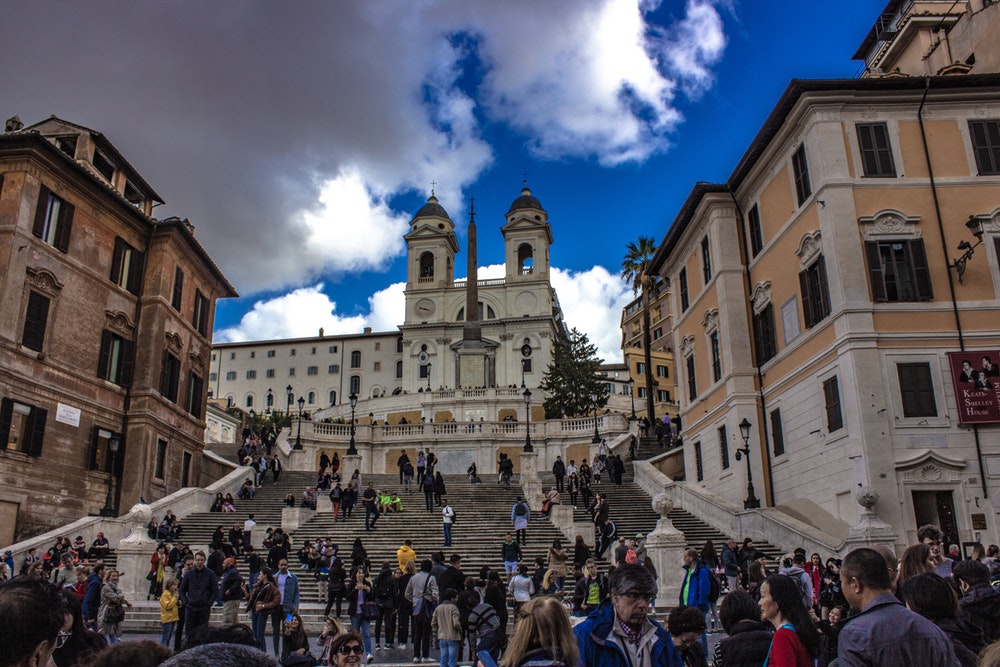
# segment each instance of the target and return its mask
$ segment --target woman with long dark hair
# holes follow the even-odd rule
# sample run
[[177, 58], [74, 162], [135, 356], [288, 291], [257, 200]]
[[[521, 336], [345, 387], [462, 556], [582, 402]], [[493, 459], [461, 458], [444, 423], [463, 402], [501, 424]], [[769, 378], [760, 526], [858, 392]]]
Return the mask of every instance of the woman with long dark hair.
[[984, 646], [983, 634], [981, 629], [958, 618], [959, 604], [957, 596], [951, 585], [940, 576], [932, 572], [917, 575], [905, 581], [899, 591], [907, 607], [935, 624], [951, 638], [957, 658], [963, 667], [975, 667], [978, 663], [977, 654]]
[[268, 618], [281, 605], [281, 593], [274, 580], [273, 570], [266, 566], [263, 566], [248, 599], [248, 608], [255, 637], [261, 650], [265, 650], [266, 628]]
[[813, 667], [819, 648], [819, 635], [802, 602], [802, 595], [796, 582], [789, 575], [770, 575], [761, 586], [761, 597], [760, 604], [762, 620], [771, 623], [775, 630], [765, 667]]

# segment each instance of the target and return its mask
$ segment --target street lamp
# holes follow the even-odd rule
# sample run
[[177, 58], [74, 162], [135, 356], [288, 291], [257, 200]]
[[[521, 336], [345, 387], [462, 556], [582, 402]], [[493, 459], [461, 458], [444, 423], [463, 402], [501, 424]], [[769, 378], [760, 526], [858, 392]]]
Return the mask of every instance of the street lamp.
[[355, 410], [357, 405], [358, 397], [353, 391], [349, 397], [351, 409], [350, 437], [349, 446], [347, 451], [347, 455], [353, 456], [358, 454], [355, 442]]
[[526, 439], [523, 451], [527, 453], [533, 452], [533, 447], [531, 443], [530, 432], [530, 411], [531, 397], [532, 395], [529, 389], [525, 389], [523, 396], [526, 407]]
[[120, 442], [119, 435], [112, 435], [109, 439], [110, 463], [110, 471], [108, 479], [106, 501], [104, 506], [100, 511], [100, 516], [105, 517], [113, 517], [117, 515], [113, 506], [113, 485], [115, 473], [115, 469], [116, 457]]
[[594, 423], [595, 427], [594, 436], [592, 442], [596, 444], [601, 442], [598, 429], [597, 402], [598, 396], [596, 392], [592, 392], [590, 396], [593, 405], [594, 417]]
[[288, 425], [291, 426], [290, 414], [291, 416], [291, 406], [294, 400], [294, 394], [290, 383], [286, 388], [286, 411], [285, 416], [288, 421]]
[[750, 450], [748, 442], [750, 431], [752, 425], [745, 417], [738, 426], [740, 431], [741, 437], [744, 443], [744, 447], [736, 449], [735, 456], [737, 461], [741, 460], [742, 456], [746, 456], [747, 474], [747, 497], [744, 502], [745, 509], [754, 509], [760, 507], [760, 501], [755, 495], [754, 486], [752, 480], [752, 475], [750, 459]]
[[426, 364], [427, 372], [426, 371], [427, 378], [427, 387], [426, 391], [431, 391], [431, 362]]
[[298, 426], [295, 444], [294, 443], [293, 449], [302, 451], [301, 436], [302, 410], [305, 402], [304, 398], [300, 396], [297, 402], [298, 406]]
[[630, 420], [634, 421], [638, 418], [635, 411], [634, 394], [634, 381], [631, 377], [628, 381], [628, 384], [631, 402], [631, 415]]
[[975, 248], [982, 244], [984, 232], [982, 220], [974, 215], [970, 215], [969, 219], [965, 224], [968, 229], [978, 241], [973, 245], [963, 239], [958, 246], [958, 250], [963, 250], [964, 254], [952, 263], [953, 268], [955, 268], [960, 284], [962, 283], [968, 260], [973, 256]]
[[267, 389], [266, 402], [266, 414], [270, 414], [272, 410], [273, 402], [274, 398], [273, 393], [271, 388]]

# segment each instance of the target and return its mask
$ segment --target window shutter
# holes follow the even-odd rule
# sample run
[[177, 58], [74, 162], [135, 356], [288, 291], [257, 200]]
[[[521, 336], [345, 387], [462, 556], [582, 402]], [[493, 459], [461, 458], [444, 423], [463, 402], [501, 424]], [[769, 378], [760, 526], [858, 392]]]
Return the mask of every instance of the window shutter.
[[116, 237], [110, 274], [110, 280], [116, 284], [120, 283], [122, 267], [122, 262], [125, 251], [126, 244], [121, 237]]
[[877, 242], [866, 242], [865, 246], [868, 262], [869, 274], [873, 301], [878, 302], [887, 302], [887, 297], [884, 280], [881, 257], [878, 244]]
[[47, 416], [47, 410], [33, 406], [31, 415], [29, 432], [30, 436], [26, 453], [30, 456], [38, 457], [41, 455], [45, 428]]
[[807, 329], [812, 327], [814, 323], [813, 308], [809, 285], [808, 270], [799, 273], [800, 290], [802, 297], [802, 304], [805, 326]]
[[168, 377], [169, 371], [168, 367], [169, 353], [164, 350], [161, 356], [161, 364], [160, 393], [165, 397], [168, 395], [169, 383]]
[[8, 447], [13, 409], [13, 400], [5, 397], [0, 402], [0, 449], [5, 449]]
[[878, 174], [878, 164], [875, 147], [875, 140], [873, 136], [873, 126], [867, 124], [857, 125], [860, 152], [861, 152], [864, 173], [867, 177]]
[[116, 379], [113, 377], [114, 369], [109, 368], [110, 357], [110, 353], [113, 341], [113, 334], [107, 330], [102, 331], [99, 356], [98, 377], [113, 381]]
[[119, 385], [127, 387], [131, 386], [134, 367], [134, 360], [135, 346], [133, 341], [123, 339], [121, 351], [121, 363], [118, 382]]
[[817, 314], [816, 322], [826, 317], [831, 311], [829, 287], [825, 265], [825, 257], [821, 255], [817, 261], [817, 293], [814, 297], [815, 309]]
[[143, 277], [144, 265], [144, 253], [136, 249], [132, 253], [131, 269], [130, 270], [128, 284], [126, 288], [129, 292], [137, 296], [140, 295]]
[[33, 226], [33, 235], [39, 238], [43, 238], [50, 193], [49, 189], [45, 186], [41, 184], [35, 215]]
[[97, 458], [99, 438], [99, 434], [101, 427], [97, 425], [92, 426], [91, 448], [89, 462], [89, 470], [97, 470]]
[[931, 280], [922, 238], [909, 241], [910, 251], [913, 263], [917, 293], [917, 299], [921, 301], [927, 301], [933, 299]]
[[63, 201], [60, 210], [60, 217], [57, 228], [57, 236], [55, 246], [64, 253], [68, 252], [69, 241], [72, 225], [72, 221], [75, 208], [70, 202]]
[[24, 346], [36, 351], [42, 351], [49, 307], [49, 299], [36, 292], [30, 291], [28, 300], [22, 342]]

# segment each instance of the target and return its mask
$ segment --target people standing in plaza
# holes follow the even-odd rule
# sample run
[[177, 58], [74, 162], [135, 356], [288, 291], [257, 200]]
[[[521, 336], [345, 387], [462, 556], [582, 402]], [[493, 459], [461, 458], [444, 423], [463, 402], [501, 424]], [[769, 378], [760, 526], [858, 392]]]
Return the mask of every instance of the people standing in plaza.
[[515, 617], [522, 606], [531, 599], [531, 596], [535, 594], [536, 588], [532, 579], [528, 574], [528, 566], [523, 563], [519, 565], [517, 574], [511, 579], [508, 585], [508, 591], [513, 600], [513, 610]]
[[58, 643], [59, 632], [63, 632], [69, 612], [66, 597], [60, 589], [43, 580], [21, 576], [0, 584], [0, 621], [3, 625], [5, 654], [3, 658], [4, 664], [13, 667], [41, 667], [50, 664], [50, 658]]
[[350, 579], [350, 589], [348, 595], [348, 612], [353, 630], [363, 636], [363, 643], [368, 662], [373, 661], [370, 620], [365, 613], [365, 603], [374, 601], [372, 597], [372, 583], [366, 576], [364, 568], [359, 566], [352, 571]]
[[[681, 587], [679, 605], [694, 607], [700, 610], [705, 614], [709, 611], [709, 595], [711, 587], [710, 579], [711, 575], [708, 569], [700, 559], [698, 552], [694, 549], [688, 549], [685, 553], [683, 559], [683, 567], [685, 573]], [[707, 636], [702, 635], [702, 645], [707, 655], [708, 650]]]
[[362, 499], [365, 509], [365, 531], [368, 532], [375, 529], [376, 523], [379, 517], [379, 511], [376, 503], [377, 499], [377, 494], [373, 482], [369, 482], [365, 490], [362, 495]]
[[983, 640], [985, 644], [990, 644], [1000, 638], [1000, 591], [990, 585], [989, 568], [983, 563], [969, 559], [955, 564], [952, 575], [961, 595], [959, 602], [960, 616], [983, 631]]
[[440, 596], [436, 581], [431, 574], [432, 564], [431, 559], [424, 559], [421, 563], [420, 572], [414, 575], [407, 584], [404, 595], [405, 599], [410, 602], [412, 609], [414, 663], [429, 660], [431, 624], [432, 614], [426, 612], [438, 603]]
[[424, 483], [426, 468], [426, 456], [423, 450], [419, 450], [416, 456], [416, 470], [418, 482], [418, 492], [424, 490], [425, 482]]
[[223, 574], [219, 582], [220, 591], [220, 598], [223, 603], [223, 612], [224, 624], [231, 625], [238, 622], [240, 604], [244, 599], [244, 581], [234, 558], [226, 558], [223, 563]]
[[518, 543], [522, 545], [526, 545], [526, 531], [530, 517], [530, 508], [527, 502], [519, 495], [511, 509], [510, 519]]
[[445, 481], [440, 471], [436, 471], [434, 474], [434, 480], [433, 485], [435, 502], [439, 508], [442, 504], [443, 498], [446, 494], [446, 490]]
[[109, 644], [114, 644], [121, 641], [121, 623], [125, 617], [125, 608], [132, 609], [132, 605], [124, 596], [119, 585], [119, 572], [115, 570], [108, 570], [101, 592], [101, 600], [98, 618], [100, 633], [105, 636]]
[[278, 570], [274, 578], [275, 584], [281, 595], [281, 606], [272, 612], [271, 618], [272, 622], [272, 641], [275, 656], [280, 655], [279, 642], [283, 626], [283, 620], [288, 614], [297, 613], [300, 605], [300, 592], [297, 576], [288, 570], [288, 558], [282, 558], [278, 564]]
[[772, 624], [775, 630], [769, 650], [769, 657], [766, 664], [778, 667], [812, 667], [819, 650], [820, 637], [803, 604], [800, 587], [795, 578], [784, 574], [770, 575], [761, 586], [761, 595], [760, 604], [762, 621]]
[[450, 588], [443, 592], [441, 602], [434, 610], [431, 623], [431, 630], [438, 642], [440, 654], [440, 667], [457, 667], [458, 653], [462, 637], [462, 630], [458, 608], [455, 602], [457, 595], [456, 589]]
[[[396, 632], [399, 604], [402, 593], [399, 587], [399, 581], [402, 575], [402, 570], [398, 568], [392, 569], [388, 562], [384, 562], [380, 572], [373, 582], [372, 596], [379, 609], [379, 615], [375, 623], [375, 651], [392, 649]], [[384, 627], [384, 643], [382, 639], [382, 633]]]
[[558, 454], [552, 467], [552, 471], [555, 481], [557, 491], [562, 492], [564, 491], [564, 479], [566, 475], [566, 467], [561, 457]]
[[251, 623], [257, 642], [258, 648], [262, 651], [266, 651], [266, 631], [268, 619], [275, 613], [280, 613], [281, 605], [281, 596], [273, 577], [273, 571], [266, 566], [261, 569], [260, 575], [252, 589], [249, 596], [247, 606], [250, 616]]
[[500, 664], [504, 667], [580, 667], [584, 665], [595, 664], [582, 661], [567, 611], [554, 597], [541, 597], [530, 602], [522, 609], [522, 616], [516, 627]]
[[943, 533], [937, 526], [929, 524], [919, 527], [917, 533], [917, 539], [919, 543], [927, 545], [930, 549], [931, 561], [935, 568], [935, 572], [940, 576], [947, 579], [951, 574], [952, 567], [954, 562], [943, 553], [942, 548]]
[[722, 551], [722, 565], [727, 584], [728, 590], [731, 592], [738, 590], [739, 584], [739, 564], [736, 551], [737, 547], [736, 541], [730, 537]]
[[569, 474], [566, 481], [566, 488], [570, 496], [570, 503], [574, 510], [577, 509], [579, 497], [579, 481], [575, 471]]
[[608, 596], [608, 580], [604, 574], [599, 573], [596, 561], [592, 558], [588, 558], [585, 562], [582, 572], [582, 576], [575, 583], [573, 598], [573, 616], [585, 617], [595, 610]]
[[177, 596], [179, 584], [177, 578], [169, 578], [166, 583], [163, 591], [159, 598], [161, 629], [161, 644], [169, 647], [179, 619], [179, 610], [178, 612], [179, 601]]
[[434, 505], [434, 474], [426, 469], [422, 477], [420, 486], [423, 490], [425, 497], [425, 503], [426, 511], [430, 512], [433, 511]]
[[903, 586], [900, 594], [908, 609], [931, 621], [951, 639], [953, 648], [962, 667], [978, 667], [977, 653], [984, 648], [984, 643], [982, 630], [967, 620], [959, 617], [958, 600], [952, 585], [934, 573], [924, 573], [908, 580]]
[[399, 475], [399, 482], [401, 486], [404, 482], [404, 469], [406, 465], [410, 463], [409, 457], [404, 449], [402, 449], [400, 455], [397, 460], [397, 464]]
[[773, 633], [770, 625], [762, 622], [760, 608], [754, 599], [746, 592], [739, 589], [732, 591], [723, 598], [719, 608], [721, 623], [726, 636], [715, 645], [712, 662], [715, 667], [759, 667], [766, 664]]
[[706, 630], [706, 618], [696, 607], [675, 607], [670, 613], [667, 620], [667, 627], [675, 647], [679, 653], [682, 664], [686, 667], [708, 667], [705, 650], [699, 640], [704, 634]]
[[271, 460], [269, 468], [271, 468], [273, 481], [276, 485], [278, 483], [283, 466], [276, 452]]
[[452, 530], [456, 516], [454, 509], [449, 504], [446, 498], [441, 499], [444, 542], [445, 547], [452, 547]]
[[197, 628], [208, 624], [212, 607], [218, 598], [218, 577], [214, 571], [206, 567], [207, 560], [203, 551], [197, 551], [194, 557], [194, 567], [185, 574], [179, 586], [179, 595], [181, 603], [184, 609], [185, 621], [184, 633], [188, 636]]

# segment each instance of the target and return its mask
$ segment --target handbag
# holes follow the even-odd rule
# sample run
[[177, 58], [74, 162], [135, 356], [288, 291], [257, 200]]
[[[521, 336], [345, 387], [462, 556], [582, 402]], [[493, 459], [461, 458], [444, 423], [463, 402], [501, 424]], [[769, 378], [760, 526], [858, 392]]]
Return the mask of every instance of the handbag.
[[109, 603], [109, 604], [105, 613], [105, 622], [108, 624], [117, 624], [124, 620], [125, 616], [125, 612], [123, 604], [119, 602], [114, 603]]
[[413, 611], [411, 615], [425, 619], [429, 619], [433, 616], [434, 606], [433, 602], [424, 597], [430, 582], [430, 575], [427, 576], [421, 595], [413, 600]]
[[156, 578], [156, 572], [154, 571], [150, 571], [146, 576], [146, 580], [151, 582], [155, 580]]
[[375, 620], [379, 617], [380, 611], [377, 603], [370, 601], [364, 601], [361, 606], [361, 614], [364, 620], [370, 621]]

